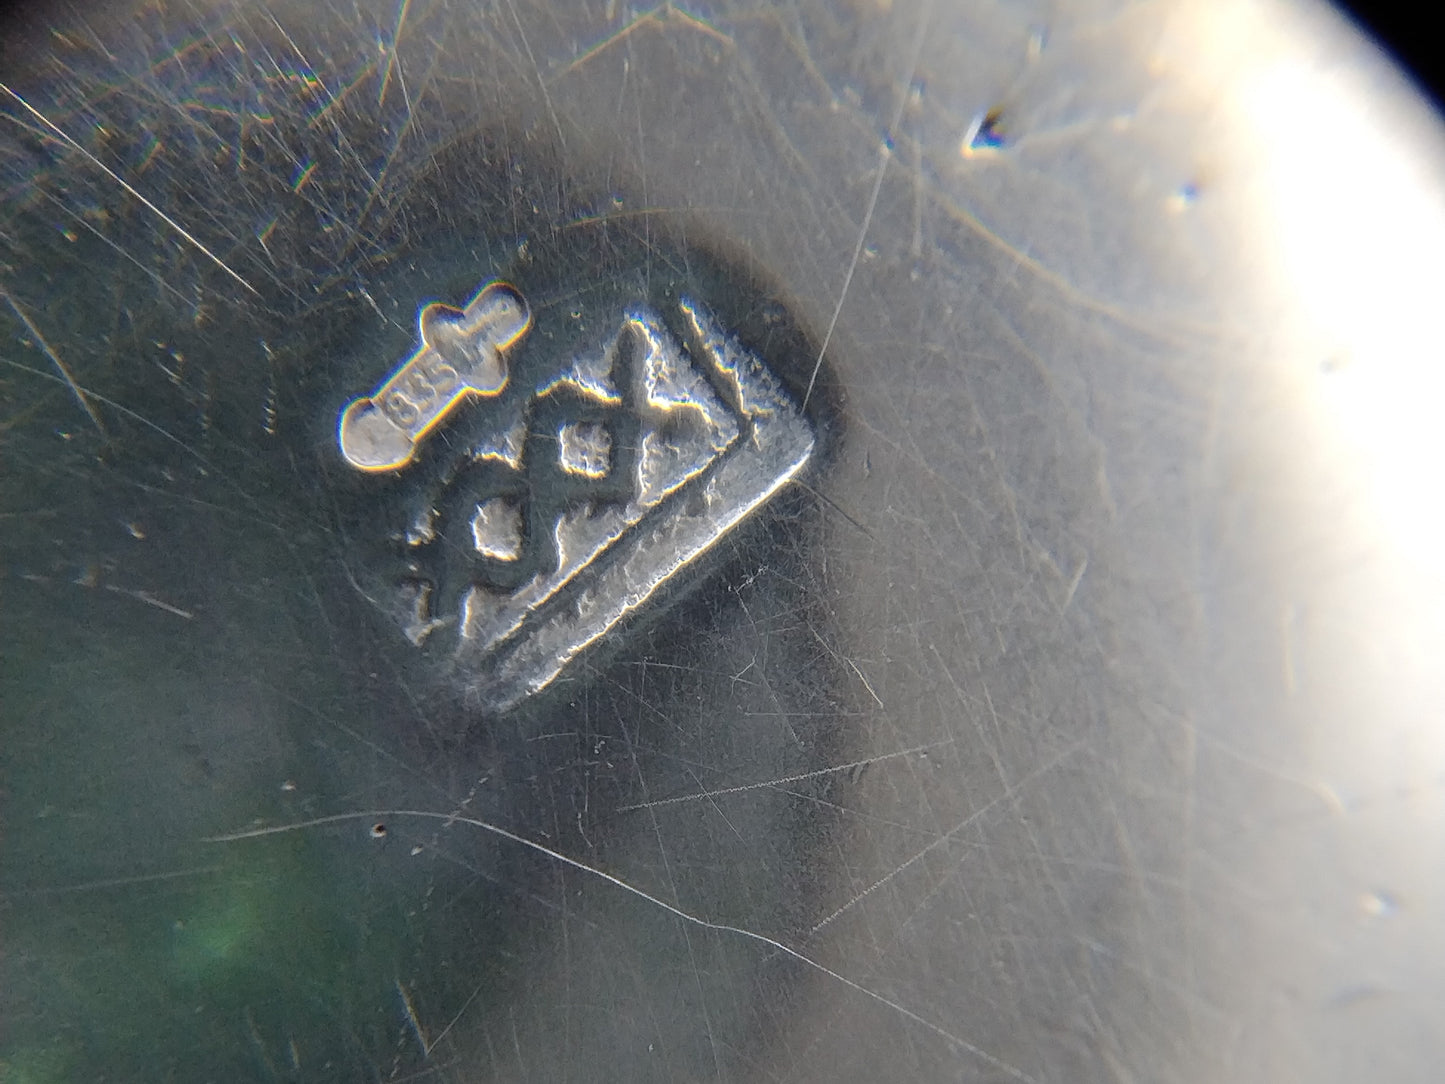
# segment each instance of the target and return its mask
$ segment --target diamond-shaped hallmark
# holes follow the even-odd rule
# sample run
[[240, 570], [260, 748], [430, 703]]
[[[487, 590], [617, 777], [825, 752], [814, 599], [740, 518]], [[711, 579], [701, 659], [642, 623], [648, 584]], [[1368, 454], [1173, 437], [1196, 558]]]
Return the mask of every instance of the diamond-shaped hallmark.
[[492, 282], [484, 286], [461, 311], [435, 302], [422, 307], [418, 316], [421, 345], [374, 393], [353, 401], [340, 413], [337, 442], [350, 465], [365, 471], [392, 471], [407, 465], [421, 441], [464, 399], [473, 396], [493, 397], [501, 393], [509, 380], [504, 351], [524, 335], [531, 324], [531, 315], [521, 294], [506, 283]]
[[[408, 638], [418, 645], [451, 628], [456, 659], [486, 703], [502, 711], [551, 685], [572, 660], [647, 602], [802, 469], [815, 448], [812, 426], [764, 363], [731, 338], [700, 304], [684, 297], [667, 320], [653, 308], [627, 308], [616, 331], [597, 348], [572, 358], [532, 393], [499, 387], [484, 404], [486, 435], [462, 449], [434, 486], [415, 494], [410, 525], [397, 528], [409, 563], [397, 586], [395, 611]], [[370, 400], [384, 403], [395, 376]], [[525, 303], [514, 293], [516, 312], [526, 312]]]

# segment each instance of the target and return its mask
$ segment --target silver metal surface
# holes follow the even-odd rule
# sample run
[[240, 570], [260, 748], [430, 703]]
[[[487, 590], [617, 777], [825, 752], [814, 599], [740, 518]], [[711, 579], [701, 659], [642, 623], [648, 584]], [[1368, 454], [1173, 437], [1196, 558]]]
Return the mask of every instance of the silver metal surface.
[[[814, 1080], [1434, 1082], [1445, 1053], [1445, 510], [1439, 293], [1445, 278], [1445, 146], [1438, 117], [1372, 47], [1326, 7], [1269, 1], [625, 3], [153, 3], [34, 8], [0, 37], [0, 1080]], [[418, 307], [462, 300], [494, 276], [513, 284], [534, 320], [478, 394], [438, 415], [402, 467], [359, 471], [337, 448], [341, 410], [417, 350]], [[478, 581], [509, 601], [531, 578], [526, 492], [573, 516], [557, 554], [597, 553], [559, 593], [493, 624], [471, 615], [472, 654], [447, 625]], [[604, 362], [626, 319], [650, 357], [658, 434], [653, 507], [612, 475], [645, 429]], [[496, 710], [591, 639], [542, 694]], [[507, 488], [545, 461], [550, 489]]]

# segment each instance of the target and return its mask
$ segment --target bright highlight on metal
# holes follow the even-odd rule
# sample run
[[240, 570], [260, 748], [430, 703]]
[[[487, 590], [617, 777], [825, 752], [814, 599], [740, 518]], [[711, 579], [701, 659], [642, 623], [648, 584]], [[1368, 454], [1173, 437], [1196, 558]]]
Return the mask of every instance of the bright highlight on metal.
[[460, 310], [436, 302], [423, 307], [418, 315], [421, 345], [373, 394], [353, 400], [340, 414], [337, 440], [344, 458], [355, 468], [370, 472], [394, 471], [410, 463], [422, 441], [466, 398], [499, 396], [510, 378], [505, 353], [531, 326], [531, 315], [525, 299], [514, 287], [496, 280], [486, 285]]

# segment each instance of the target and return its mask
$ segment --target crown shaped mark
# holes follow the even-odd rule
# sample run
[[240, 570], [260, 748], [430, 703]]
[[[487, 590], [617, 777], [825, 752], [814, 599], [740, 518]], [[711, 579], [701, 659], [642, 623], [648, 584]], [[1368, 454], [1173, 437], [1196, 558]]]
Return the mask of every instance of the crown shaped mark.
[[394, 471], [410, 462], [421, 442], [466, 398], [499, 396], [510, 378], [505, 353], [531, 328], [531, 315], [525, 299], [514, 287], [496, 280], [482, 287], [462, 310], [434, 302], [423, 307], [418, 315], [421, 346], [370, 395], [358, 398], [345, 407], [338, 420], [338, 443], [345, 460], [357, 469], [370, 472]]

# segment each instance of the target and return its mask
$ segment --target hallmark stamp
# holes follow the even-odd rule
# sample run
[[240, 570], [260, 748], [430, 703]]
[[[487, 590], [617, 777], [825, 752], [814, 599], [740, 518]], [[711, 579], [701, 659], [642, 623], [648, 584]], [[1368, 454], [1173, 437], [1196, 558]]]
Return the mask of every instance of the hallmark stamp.
[[509, 379], [505, 351], [527, 332], [532, 319], [523, 296], [508, 284], [492, 282], [485, 285], [461, 311], [435, 302], [422, 307], [418, 315], [421, 345], [373, 394], [353, 400], [340, 414], [337, 437], [343, 456], [352, 466], [365, 471], [393, 471], [410, 463], [419, 444], [467, 397], [494, 397], [504, 390]]
[[813, 426], [764, 362], [733, 339], [704, 306], [685, 296], [664, 312], [637, 304], [624, 310], [609, 335], [566, 355], [539, 386], [509, 386], [504, 351], [531, 326], [526, 302], [514, 289], [493, 282], [460, 312], [429, 305], [420, 313], [423, 346], [372, 395], [349, 404], [339, 420], [338, 438], [345, 460], [362, 471], [396, 471], [410, 460], [419, 441], [465, 400], [482, 416], [439, 474], [412, 494], [408, 522], [394, 525], [400, 561], [392, 582], [393, 612], [410, 642], [430, 649], [443, 642], [488, 704], [501, 711], [550, 686], [575, 658], [643, 606], [797, 474], [814, 452]]

